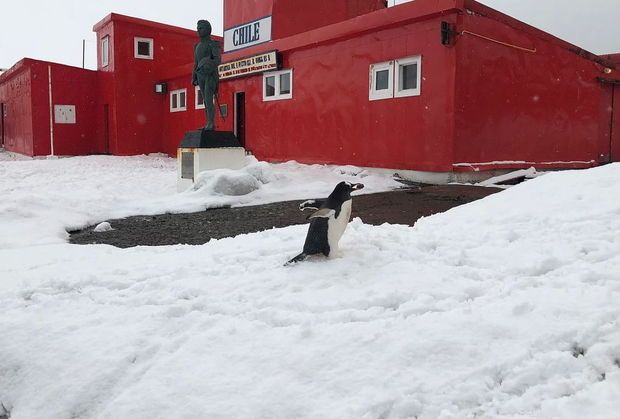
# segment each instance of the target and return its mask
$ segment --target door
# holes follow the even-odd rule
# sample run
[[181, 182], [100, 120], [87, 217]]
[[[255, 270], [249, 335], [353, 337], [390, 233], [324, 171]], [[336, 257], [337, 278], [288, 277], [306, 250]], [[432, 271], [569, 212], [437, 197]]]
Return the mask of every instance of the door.
[[6, 106], [4, 103], [0, 103], [0, 149], [4, 149], [5, 145], [5, 112]]
[[610, 146], [611, 162], [620, 162], [620, 84], [616, 84], [613, 86], [612, 99], [612, 113]]
[[103, 143], [102, 154], [109, 154], [109, 140], [110, 135], [109, 116], [109, 105], [105, 103], [103, 110], [103, 118], [104, 116], [103, 125]]
[[234, 128], [234, 132], [241, 145], [241, 146], [245, 148], [246, 143], [246, 139], [245, 132], [246, 134], [245, 104], [245, 92], [235, 92], [235, 113]]

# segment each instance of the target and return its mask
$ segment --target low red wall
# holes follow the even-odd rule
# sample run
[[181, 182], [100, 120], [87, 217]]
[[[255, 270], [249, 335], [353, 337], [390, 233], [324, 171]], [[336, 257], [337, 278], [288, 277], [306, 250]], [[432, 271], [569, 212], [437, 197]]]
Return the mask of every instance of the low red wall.
[[537, 35], [536, 31], [517, 29], [478, 14], [468, 14], [460, 16], [457, 30], [470, 32], [458, 36], [456, 43], [457, 52], [455, 153], [454, 158], [457, 170], [527, 167], [532, 165], [540, 167], [588, 167], [606, 161], [609, 151], [607, 128], [601, 121], [600, 105], [603, 100], [603, 90], [597, 78], [601, 73], [596, 63], [581, 57], [556, 42], [551, 42]]
[[32, 156], [34, 152], [32, 117], [32, 94], [31, 73], [28, 65], [28, 61], [24, 60], [17, 64], [7, 72], [0, 76], [0, 102], [4, 104], [5, 109], [4, 128], [4, 145], [6, 150], [26, 155]]

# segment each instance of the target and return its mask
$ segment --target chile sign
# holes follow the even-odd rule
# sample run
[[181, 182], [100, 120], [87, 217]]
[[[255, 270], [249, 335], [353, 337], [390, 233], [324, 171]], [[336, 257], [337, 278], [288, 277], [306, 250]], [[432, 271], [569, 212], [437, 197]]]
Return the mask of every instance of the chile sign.
[[271, 40], [271, 15], [263, 18], [224, 30], [224, 51], [225, 53], [260, 44]]

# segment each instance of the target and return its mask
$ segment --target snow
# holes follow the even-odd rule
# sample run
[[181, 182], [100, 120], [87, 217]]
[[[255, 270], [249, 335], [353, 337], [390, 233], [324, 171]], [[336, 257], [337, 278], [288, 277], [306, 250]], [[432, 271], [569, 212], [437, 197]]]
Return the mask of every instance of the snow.
[[542, 174], [538, 173], [534, 167], [531, 167], [527, 169], [522, 169], [514, 171], [501, 175], [495, 176], [485, 180], [478, 183], [479, 186], [494, 187], [507, 187], [504, 185], [500, 185], [505, 182], [517, 179], [532, 179]]
[[108, 222], [101, 222], [103, 223], [99, 223], [93, 230], [95, 232], [105, 232], [113, 230], [110, 223]]
[[370, 193], [403, 186], [388, 176], [360, 169], [355, 173], [341, 173], [341, 168], [321, 165], [301, 165], [293, 161], [273, 166], [250, 158], [246, 168], [235, 172], [222, 169], [203, 174], [198, 180], [197, 187], [180, 194], [176, 194], [176, 160], [158, 155], [140, 157], [121, 157], [95, 156], [41, 160], [14, 161], [8, 156], [0, 157], [0, 196], [9, 198], [0, 202], [4, 233], [0, 237], [0, 250], [18, 245], [64, 243], [68, 237], [67, 231], [75, 230], [110, 219], [136, 215], [191, 212], [217, 207], [249, 205], [322, 196], [328, 194], [336, 183], [342, 180], [363, 182], [366, 186], [362, 193]]
[[[301, 250], [307, 226], [299, 225], [213, 241], [201, 246], [185, 245], [121, 249], [104, 245], [67, 245], [65, 229], [98, 223], [115, 216], [227, 205], [245, 205], [281, 199], [324, 198], [340, 179], [365, 183], [367, 192], [396, 187], [388, 177], [358, 168], [255, 163], [237, 173], [222, 172], [205, 175], [202, 187], [176, 195], [174, 160], [158, 157], [89, 157], [66, 159], [0, 162], [0, 306], [0, 403], [14, 419], [27, 418], [404, 418], [613, 418], [620, 409], [620, 237], [620, 163], [587, 170], [549, 173], [475, 202], [421, 220], [413, 227], [394, 225], [370, 226], [358, 218], [350, 223], [340, 243], [340, 253], [333, 259], [316, 258], [287, 268], [282, 264]], [[260, 187], [244, 196], [215, 191], [213, 180], [239, 177]]]

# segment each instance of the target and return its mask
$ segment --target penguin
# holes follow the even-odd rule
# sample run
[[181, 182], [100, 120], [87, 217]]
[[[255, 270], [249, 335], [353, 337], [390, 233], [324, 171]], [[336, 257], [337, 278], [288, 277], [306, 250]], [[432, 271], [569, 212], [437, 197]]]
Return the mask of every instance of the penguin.
[[305, 201], [299, 205], [300, 210], [312, 209], [316, 210], [306, 218], [311, 220], [302, 253], [301, 253], [290, 260], [285, 264], [288, 265], [305, 260], [308, 256], [321, 253], [327, 257], [334, 254], [338, 248], [338, 243], [344, 232], [350, 219], [352, 207], [352, 203], [351, 192], [361, 189], [365, 186], [360, 183], [352, 183], [343, 181], [338, 184], [330, 195], [324, 200], [311, 200]]

